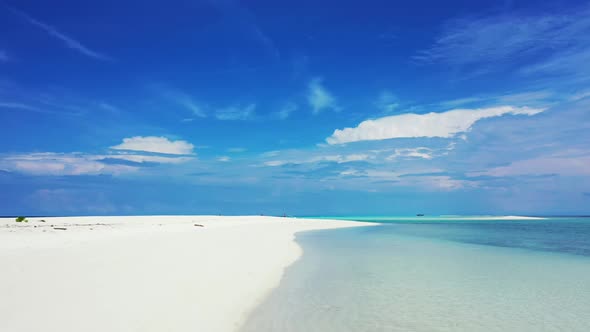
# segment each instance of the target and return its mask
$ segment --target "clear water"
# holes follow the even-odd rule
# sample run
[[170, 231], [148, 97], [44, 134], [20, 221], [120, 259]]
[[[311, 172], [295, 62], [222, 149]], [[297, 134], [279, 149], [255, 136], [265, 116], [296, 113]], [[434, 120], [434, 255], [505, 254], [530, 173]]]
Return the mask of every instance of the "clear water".
[[301, 233], [297, 239], [304, 249], [304, 257], [288, 269], [280, 285], [250, 317], [243, 328], [242, 332], [392, 331], [590, 331], [590, 218], [509, 221], [457, 219], [379, 219], [381, 226]]

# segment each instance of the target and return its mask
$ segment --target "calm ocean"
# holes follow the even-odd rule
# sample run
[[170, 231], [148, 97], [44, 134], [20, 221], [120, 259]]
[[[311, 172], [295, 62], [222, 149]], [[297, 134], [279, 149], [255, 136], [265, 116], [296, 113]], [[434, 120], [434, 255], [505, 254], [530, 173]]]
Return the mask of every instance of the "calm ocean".
[[296, 239], [305, 251], [303, 257], [288, 269], [280, 285], [252, 314], [243, 328], [244, 332], [440, 331], [590, 331], [590, 218], [552, 218], [544, 220], [475, 220], [467, 218], [379, 218], [380, 226], [301, 233]]

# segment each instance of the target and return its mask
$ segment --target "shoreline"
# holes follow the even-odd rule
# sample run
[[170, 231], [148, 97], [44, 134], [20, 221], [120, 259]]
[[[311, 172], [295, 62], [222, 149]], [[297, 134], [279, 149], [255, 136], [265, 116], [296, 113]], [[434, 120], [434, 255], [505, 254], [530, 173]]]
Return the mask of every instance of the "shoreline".
[[28, 223], [16, 223], [14, 219], [0, 218], [0, 264], [6, 267], [0, 277], [0, 293], [4, 294], [0, 302], [0, 330], [15, 331], [57, 330], [62, 331], [160, 331], [164, 330], [183, 331], [199, 330], [211, 332], [238, 331], [248, 316], [280, 282], [287, 267], [301, 257], [302, 249], [295, 241], [295, 234], [304, 231], [375, 225], [374, 223], [256, 216], [126, 216], [122, 217], [72, 217], [30, 218]]
[[489, 221], [498, 220], [544, 220], [552, 218], [550, 217], [524, 216], [510, 215], [505, 216], [481, 215], [474, 216], [452, 215], [425, 215], [423, 216], [324, 216], [309, 217], [309, 219], [333, 220], [337, 220], [367, 222], [378, 222], [392, 220], [410, 220], [414, 221], [427, 220], [446, 220], [450, 221], [467, 220], [475, 220], [480, 221], [491, 220]]

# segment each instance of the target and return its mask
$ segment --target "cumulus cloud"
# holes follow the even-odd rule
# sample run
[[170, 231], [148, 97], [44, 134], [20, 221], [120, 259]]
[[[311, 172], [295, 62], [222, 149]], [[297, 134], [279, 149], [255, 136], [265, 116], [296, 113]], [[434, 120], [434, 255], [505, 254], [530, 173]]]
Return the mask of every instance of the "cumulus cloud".
[[474, 123], [482, 119], [496, 117], [504, 115], [534, 115], [544, 111], [544, 109], [522, 107], [502, 106], [498, 107], [475, 109], [458, 109], [440, 113], [415, 114], [411, 113], [384, 117], [373, 120], [364, 121], [354, 128], [337, 129], [331, 136], [326, 139], [327, 143], [333, 145], [361, 141], [380, 140], [396, 138], [436, 137], [447, 138], [453, 137], [457, 134], [470, 130]]
[[158, 153], [178, 155], [193, 154], [194, 145], [183, 140], [172, 141], [165, 137], [148, 136], [144, 137], [140, 136], [134, 136], [136, 137], [124, 138], [121, 144], [111, 147], [111, 149], [118, 150], [140, 151]]
[[319, 78], [315, 78], [309, 83], [308, 88], [308, 97], [307, 95], [308, 102], [312, 108], [313, 113], [316, 114], [324, 110], [330, 110], [328, 109], [336, 110], [338, 109], [335, 98], [322, 84], [322, 80]]

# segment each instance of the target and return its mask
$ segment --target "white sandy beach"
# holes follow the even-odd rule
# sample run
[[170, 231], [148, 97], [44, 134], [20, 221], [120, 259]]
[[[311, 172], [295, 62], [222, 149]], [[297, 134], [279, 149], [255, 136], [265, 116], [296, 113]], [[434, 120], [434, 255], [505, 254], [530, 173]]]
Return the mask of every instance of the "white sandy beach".
[[301, 255], [301, 250], [294, 240], [295, 233], [302, 231], [368, 225], [356, 222], [249, 216], [244, 217], [196, 216], [146, 216], [142, 217], [85, 217], [51, 218], [31, 218], [28, 223], [16, 223], [14, 219], [0, 219], [0, 331], [21, 332], [58, 331], [62, 332], [97, 331], [188, 331], [217, 332], [236, 331], [249, 313], [280, 282], [284, 269]]

